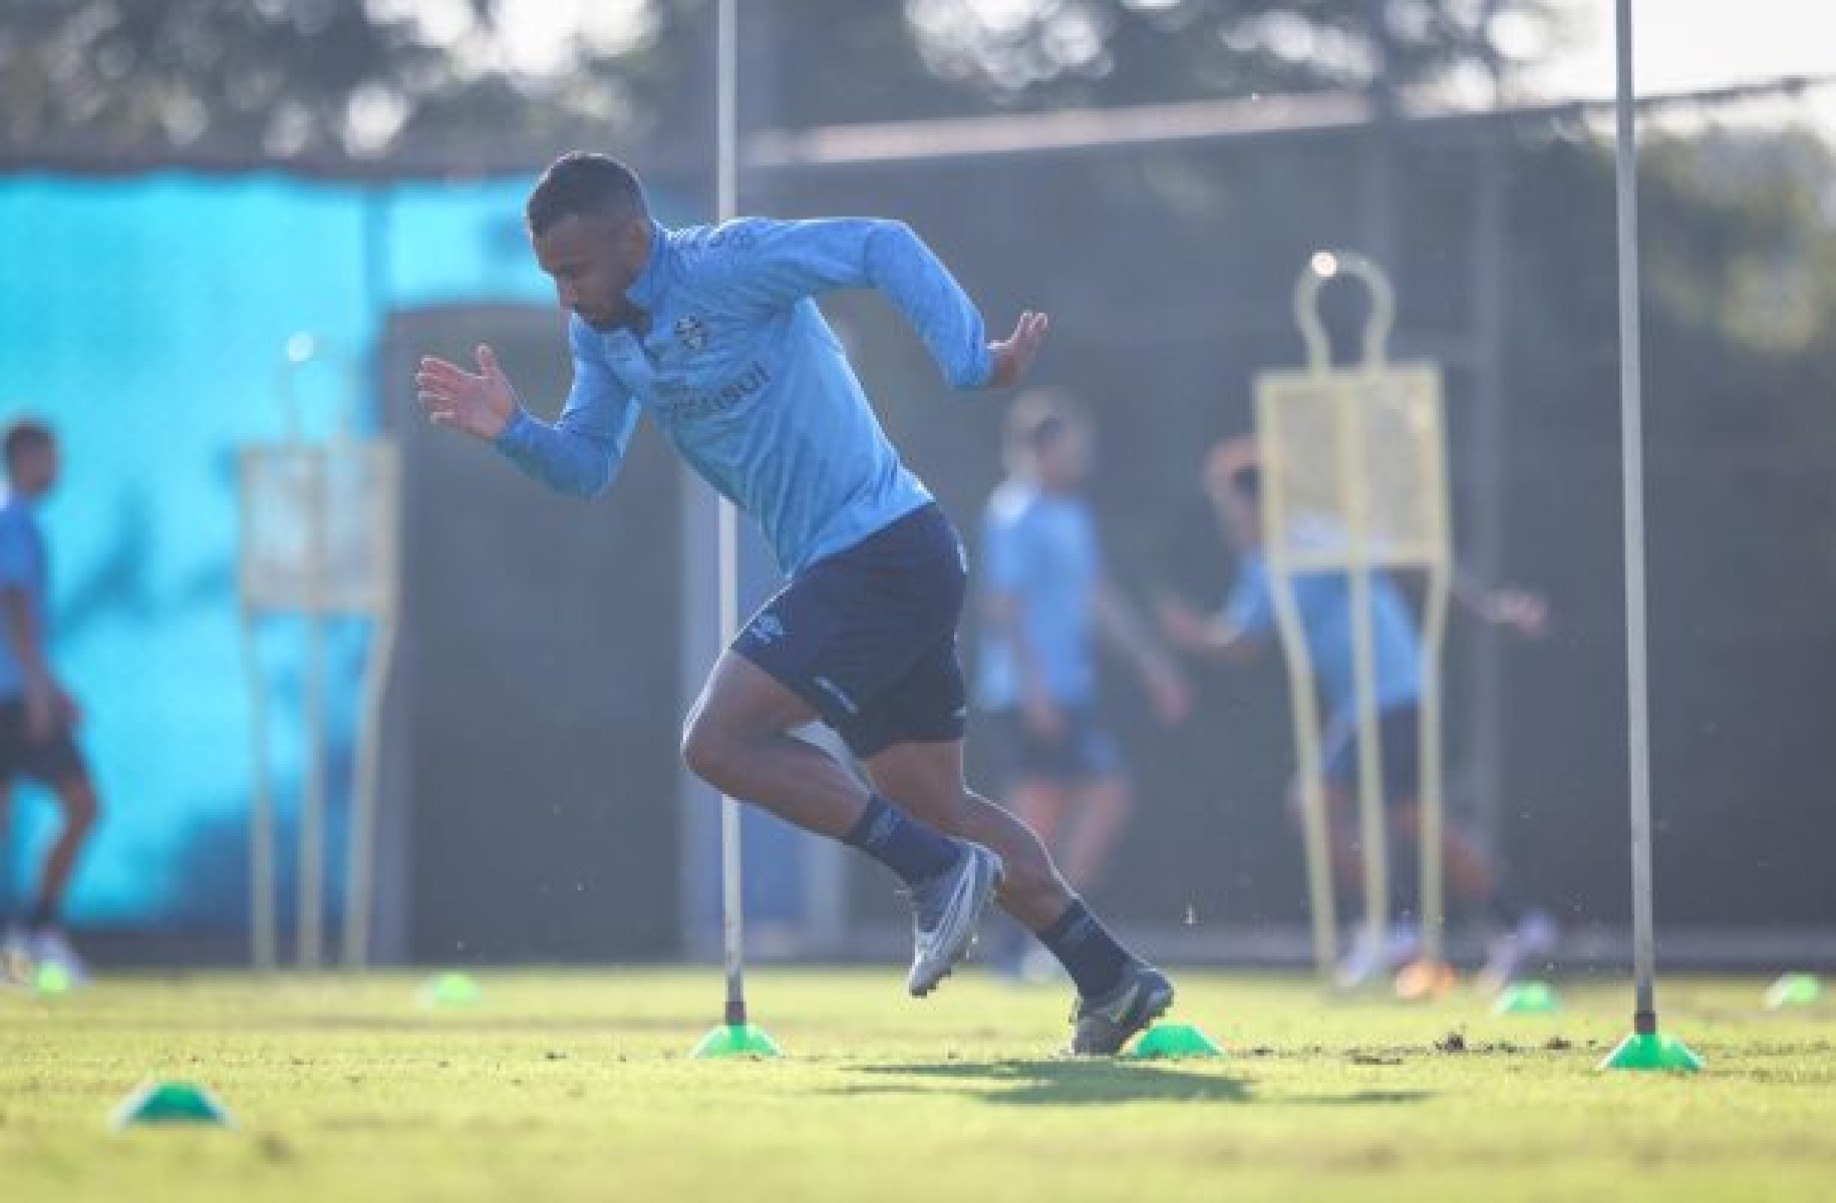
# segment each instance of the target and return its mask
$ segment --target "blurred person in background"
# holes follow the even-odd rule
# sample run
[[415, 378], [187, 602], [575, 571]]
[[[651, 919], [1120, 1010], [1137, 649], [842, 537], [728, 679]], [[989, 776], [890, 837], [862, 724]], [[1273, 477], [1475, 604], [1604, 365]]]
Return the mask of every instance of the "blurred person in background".
[[[1235, 582], [1222, 612], [1206, 617], [1172, 596], [1159, 599], [1159, 619], [1169, 641], [1184, 650], [1227, 662], [1251, 659], [1278, 634], [1269, 570], [1261, 549], [1260, 462], [1253, 438], [1227, 440], [1213, 449], [1205, 466], [1204, 486], [1236, 566]], [[1315, 679], [1328, 707], [1322, 754], [1332, 867], [1341, 897], [1355, 897], [1364, 876], [1357, 821], [1358, 749], [1355, 664], [1350, 579], [1343, 571], [1297, 574], [1292, 585]], [[1375, 572], [1371, 580], [1371, 618], [1384, 798], [1404, 871], [1394, 875], [1395, 906], [1405, 911], [1412, 907], [1410, 873], [1418, 844], [1421, 637], [1408, 603], [1393, 577]], [[1558, 931], [1546, 912], [1523, 905], [1500, 883], [1500, 874], [1466, 831], [1450, 819], [1445, 825], [1444, 860], [1450, 892], [1457, 903], [1483, 913], [1500, 926], [1481, 972], [1481, 984], [1495, 990], [1515, 979], [1528, 964], [1553, 954]], [[1547, 610], [1543, 600], [1522, 590], [1481, 588], [1456, 571], [1453, 599], [1462, 610], [1526, 638], [1539, 638], [1547, 627]], [[1412, 923], [1393, 923], [1381, 944], [1361, 924], [1336, 973], [1341, 986], [1353, 988], [1413, 961], [1419, 949], [1419, 932]], [[1297, 819], [1301, 800], [1298, 783], [1289, 795]]]
[[[1098, 714], [1096, 644], [1101, 636], [1132, 664], [1157, 717], [1167, 724], [1182, 722], [1190, 707], [1189, 691], [1179, 670], [1107, 575], [1094, 521], [1083, 491], [1094, 465], [1090, 418], [1068, 393], [1054, 389], [1036, 389], [1017, 398], [1007, 417], [1003, 447], [1009, 475], [994, 491], [984, 510], [980, 545], [982, 633], [975, 698], [994, 743], [1008, 804], [1045, 842], [1073, 888], [1087, 892], [1100, 876], [1133, 806], [1132, 790], [1120, 748]], [[1050, 976], [1052, 965], [1011, 928], [994, 952], [996, 968], [1013, 976], [1040, 979]]]
[[[418, 396], [431, 421], [484, 441], [533, 478], [572, 495], [595, 497], [611, 485], [640, 415], [648, 414], [687, 462], [762, 528], [789, 580], [720, 655], [686, 723], [681, 750], [687, 767], [719, 790], [870, 855], [904, 883], [913, 907], [914, 953], [907, 984], [914, 997], [929, 994], [965, 955], [992, 900], [1024, 924], [1064, 966], [1077, 990], [1070, 1052], [1109, 1056], [1174, 1002], [1172, 981], [1122, 946], [1063, 879], [1045, 846], [1024, 823], [966, 786], [962, 758], [968, 704], [956, 644], [969, 564], [959, 537], [925, 486], [901, 462], [814, 298], [840, 288], [874, 288], [899, 310], [954, 388], [1005, 388], [1023, 380], [1047, 335], [1046, 315], [1024, 312], [1009, 338], [990, 339], [975, 305], [918, 235], [898, 221], [738, 219], [714, 228], [667, 229], [653, 219], [636, 173], [609, 156], [574, 152], [554, 162], [530, 194], [524, 216], [534, 252], [566, 310], [575, 379], [558, 420], [549, 424], [527, 412], [489, 347], [476, 348], [476, 373], [431, 356], [420, 361]], [[792, 733], [818, 719], [836, 731], [865, 769], [871, 788], [829, 755]]]
[[58, 445], [49, 428], [26, 419], [9, 426], [0, 442], [7, 484], [4, 500], [0, 502], [0, 727], [0, 834], [5, 831], [6, 806], [16, 780], [23, 777], [48, 787], [63, 812], [63, 825], [43, 860], [29, 912], [9, 921], [3, 940], [4, 961], [13, 975], [21, 977], [35, 968], [54, 967], [81, 981], [86, 969], [63, 931], [60, 912], [72, 874], [98, 816], [97, 792], [73, 735], [82, 715], [77, 702], [56, 676], [48, 658], [50, 627], [47, 600], [50, 564], [47, 545], [35, 506], [55, 486], [59, 469]]

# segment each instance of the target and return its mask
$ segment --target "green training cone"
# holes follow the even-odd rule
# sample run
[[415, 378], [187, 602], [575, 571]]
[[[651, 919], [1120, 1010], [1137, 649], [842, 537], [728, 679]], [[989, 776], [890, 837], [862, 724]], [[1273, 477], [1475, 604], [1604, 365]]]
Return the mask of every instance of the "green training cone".
[[750, 1058], [758, 1059], [782, 1057], [782, 1051], [772, 1038], [760, 1028], [748, 1024], [720, 1024], [709, 1030], [695, 1047], [691, 1055], [695, 1059]]
[[232, 1121], [223, 1106], [201, 1086], [183, 1081], [148, 1082], [132, 1093], [117, 1107], [112, 1119], [112, 1127], [119, 1129], [132, 1125], [157, 1124], [186, 1124], [226, 1126]]
[[1821, 980], [1815, 974], [1801, 973], [1788, 973], [1775, 980], [1764, 994], [1764, 1003], [1767, 1009], [1776, 1010], [1814, 1005], [1821, 999], [1823, 992]]
[[1655, 1032], [1649, 1034], [1635, 1033], [1624, 1040], [1601, 1062], [1598, 1068], [1604, 1070], [1662, 1071], [1693, 1073], [1703, 1068], [1702, 1060], [1679, 1040]]
[[54, 963], [46, 963], [37, 967], [31, 979], [34, 991], [41, 996], [58, 996], [70, 993], [75, 987], [75, 981], [69, 970], [62, 965]]
[[1498, 996], [1492, 1008], [1494, 1015], [1543, 1015], [1557, 1013], [1561, 1008], [1560, 999], [1554, 987], [1546, 982], [1536, 981], [1517, 982], [1505, 988]]
[[424, 983], [420, 993], [421, 1004], [428, 1009], [458, 1009], [477, 1005], [481, 998], [481, 991], [477, 982], [470, 975], [460, 972], [444, 972]]
[[1197, 1027], [1188, 1024], [1168, 1023], [1150, 1027], [1124, 1056], [1128, 1059], [1141, 1060], [1179, 1060], [1223, 1057], [1223, 1050]]

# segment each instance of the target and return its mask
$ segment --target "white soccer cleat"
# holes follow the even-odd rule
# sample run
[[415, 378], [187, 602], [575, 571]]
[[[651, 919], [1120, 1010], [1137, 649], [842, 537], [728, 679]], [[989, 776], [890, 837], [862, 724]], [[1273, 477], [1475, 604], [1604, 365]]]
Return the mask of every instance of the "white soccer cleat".
[[1378, 980], [1388, 981], [1396, 971], [1415, 960], [1420, 950], [1419, 932], [1413, 924], [1396, 924], [1389, 927], [1380, 941], [1373, 941], [1368, 926], [1360, 924], [1351, 946], [1336, 968], [1335, 981], [1340, 989], [1356, 990]]
[[914, 915], [914, 957], [908, 981], [909, 992], [918, 998], [929, 994], [966, 954], [974, 940], [977, 928], [1001, 882], [1003, 871], [1002, 859], [988, 849], [968, 841], [959, 841], [963, 851], [955, 865], [910, 892]]
[[35, 933], [30, 942], [30, 958], [36, 974], [48, 967], [61, 971], [72, 985], [83, 985], [89, 978], [88, 966], [59, 928], [46, 928]]
[[1489, 945], [1487, 960], [1477, 980], [1484, 991], [1495, 993], [1510, 985], [1534, 962], [1546, 962], [1556, 949], [1559, 939], [1559, 930], [1550, 916], [1541, 911], [1531, 911], [1524, 915], [1515, 928], [1495, 938]]

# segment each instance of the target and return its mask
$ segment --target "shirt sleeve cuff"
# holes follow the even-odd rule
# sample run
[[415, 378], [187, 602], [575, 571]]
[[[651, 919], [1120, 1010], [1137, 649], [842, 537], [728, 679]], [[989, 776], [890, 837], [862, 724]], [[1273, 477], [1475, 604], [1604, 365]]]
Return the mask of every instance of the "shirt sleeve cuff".
[[995, 365], [994, 356], [984, 341], [976, 350], [971, 372], [968, 378], [971, 382], [968, 387], [975, 389], [985, 389], [990, 387]]
[[493, 445], [499, 452], [512, 453], [525, 447], [535, 423], [526, 410], [519, 406], [504, 427], [493, 440]]

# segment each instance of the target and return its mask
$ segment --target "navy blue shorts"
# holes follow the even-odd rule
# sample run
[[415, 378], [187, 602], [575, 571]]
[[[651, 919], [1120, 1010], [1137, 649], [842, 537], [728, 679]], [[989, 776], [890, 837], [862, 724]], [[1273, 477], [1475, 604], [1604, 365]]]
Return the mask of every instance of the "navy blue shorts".
[[27, 733], [26, 706], [21, 700], [0, 701], [0, 785], [20, 776], [52, 787], [87, 778], [89, 771], [68, 727], [61, 726], [42, 740], [32, 740]]
[[986, 725], [994, 737], [1004, 778], [1010, 782], [1042, 781], [1065, 786], [1121, 776], [1124, 767], [1118, 744], [1102, 725], [1091, 704], [1062, 706], [1063, 727], [1057, 735], [1049, 738], [1037, 735], [1027, 727], [1021, 710], [1007, 707], [987, 714]]
[[[1418, 709], [1413, 705], [1397, 705], [1381, 711], [1378, 717], [1378, 744], [1381, 755], [1384, 799], [1390, 806], [1416, 801], [1420, 786], [1420, 730]], [[1359, 781], [1357, 732], [1355, 722], [1335, 721], [1328, 728], [1323, 749], [1324, 775], [1329, 783], [1355, 792]]]
[[811, 565], [766, 603], [735, 639], [731, 648], [801, 697], [863, 760], [902, 742], [948, 742], [964, 737], [966, 688], [957, 652], [957, 630], [965, 595], [967, 563], [960, 537], [939, 507], [928, 503], [847, 549]]

